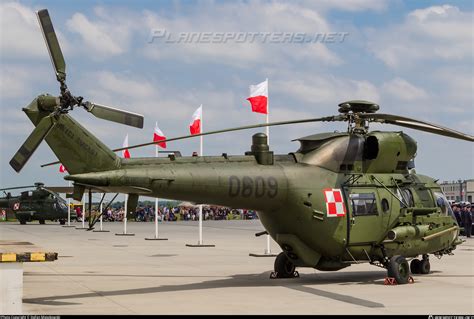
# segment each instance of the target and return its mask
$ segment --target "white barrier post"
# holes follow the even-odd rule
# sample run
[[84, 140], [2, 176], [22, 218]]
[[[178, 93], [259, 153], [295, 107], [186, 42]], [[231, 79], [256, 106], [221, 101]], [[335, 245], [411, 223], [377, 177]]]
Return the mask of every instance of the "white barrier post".
[[123, 233], [117, 233], [114, 235], [121, 236], [133, 236], [135, 235], [131, 233], [127, 233], [127, 214], [128, 198], [128, 194], [125, 194], [125, 203], [123, 221]]
[[83, 194], [82, 205], [83, 203], [82, 214], [82, 228], [85, 228], [85, 224], [86, 212], [85, 200], [85, 196]]
[[85, 204], [85, 196], [83, 195], [82, 199], [81, 203], [82, 201], [82, 210], [81, 208], [82, 215], [81, 220], [82, 218], [82, 227], [76, 227], [76, 229], [85, 229], [85, 213], [86, 209]]
[[[71, 199], [69, 198], [67, 198], [68, 215], [67, 225], [62, 226], [65, 227], [75, 227], [70, 224], [71, 216]], [[69, 181], [68, 185], [70, 188], [71, 184], [71, 181]]]
[[198, 245], [202, 245], [203, 244], [202, 233], [202, 205], [203, 204], [199, 205], [199, 238]]
[[145, 238], [145, 240], [169, 240], [166, 238], [159, 238], [158, 227], [158, 217], [159, 201], [157, 197], [155, 200], [155, 236], [152, 238]]
[[99, 220], [100, 224], [100, 230], [93, 230], [93, 232], [110, 232], [107, 230], [103, 230], [103, 202], [106, 195], [106, 193], [103, 193], [100, 205], [100, 216]]
[[158, 219], [159, 203], [158, 198], [156, 198], [155, 201], [155, 238], [158, 238]]

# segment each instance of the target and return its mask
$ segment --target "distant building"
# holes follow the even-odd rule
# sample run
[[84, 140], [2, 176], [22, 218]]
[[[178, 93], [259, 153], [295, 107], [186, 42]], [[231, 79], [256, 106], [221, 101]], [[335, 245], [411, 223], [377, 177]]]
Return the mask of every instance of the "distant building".
[[466, 180], [450, 181], [452, 182], [445, 181], [439, 184], [440, 186], [446, 196], [447, 200], [452, 200], [457, 202], [462, 201], [467, 201], [472, 203], [474, 195], [474, 179], [470, 179]]

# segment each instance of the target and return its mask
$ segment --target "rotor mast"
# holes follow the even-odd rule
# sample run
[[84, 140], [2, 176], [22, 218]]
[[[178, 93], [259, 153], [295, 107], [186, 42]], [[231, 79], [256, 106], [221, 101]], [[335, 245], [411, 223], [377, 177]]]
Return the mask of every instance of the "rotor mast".
[[345, 116], [348, 123], [348, 133], [360, 134], [364, 134], [368, 133], [369, 125], [367, 120], [359, 115], [361, 114], [374, 113], [379, 109], [379, 105], [375, 103], [369, 101], [361, 100], [353, 100], [338, 104], [339, 108], [338, 111]]

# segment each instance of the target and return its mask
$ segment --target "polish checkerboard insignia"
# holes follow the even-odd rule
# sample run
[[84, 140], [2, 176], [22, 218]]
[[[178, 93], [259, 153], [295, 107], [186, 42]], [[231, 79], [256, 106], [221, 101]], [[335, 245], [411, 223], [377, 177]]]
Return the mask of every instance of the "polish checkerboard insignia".
[[345, 216], [346, 212], [341, 190], [339, 189], [327, 189], [323, 190], [325, 196], [327, 216], [330, 217], [340, 217]]
[[18, 202], [14, 203], [13, 208], [13, 210], [18, 210], [20, 208], [20, 204], [21, 203]]

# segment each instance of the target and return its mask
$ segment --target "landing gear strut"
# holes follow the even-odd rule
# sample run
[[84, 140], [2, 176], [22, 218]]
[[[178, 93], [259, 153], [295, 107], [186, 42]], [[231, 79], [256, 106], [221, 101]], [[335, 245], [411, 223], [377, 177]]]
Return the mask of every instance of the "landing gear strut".
[[299, 273], [295, 270], [295, 266], [283, 251], [276, 257], [274, 265], [274, 271], [269, 277], [273, 279], [278, 278], [294, 278], [299, 277]]

